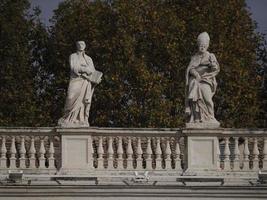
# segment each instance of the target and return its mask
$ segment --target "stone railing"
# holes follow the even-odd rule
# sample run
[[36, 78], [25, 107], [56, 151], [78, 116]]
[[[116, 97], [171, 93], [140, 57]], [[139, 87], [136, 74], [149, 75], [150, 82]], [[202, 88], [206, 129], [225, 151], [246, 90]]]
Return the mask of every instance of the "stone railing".
[[138, 171], [147, 171], [169, 175], [183, 175], [189, 172], [201, 171], [201, 175], [209, 175], [209, 171], [218, 174], [230, 174], [233, 172], [238, 172], [242, 173], [263, 171], [267, 171], [267, 130], [259, 129], [252, 130], [248, 129], [152, 129], [95, 128], [68, 128], [64, 129], [58, 128], [0, 128], [0, 173], [5, 174], [7, 170], [14, 169], [22, 170], [26, 173], [45, 173], [49, 174], [53, 173], [64, 174], [72, 173], [77, 174], [92, 173], [96, 174], [103, 173], [117, 174]]
[[[102, 173], [114, 173], [139, 171], [161, 171], [178, 173], [182, 173], [182, 158], [184, 147], [183, 141], [184, 140], [180, 133], [180, 129], [134, 129], [112, 128], [92, 128], [88, 129], [57, 129], [62, 138], [62, 157], [63, 159], [61, 172], [62, 171], [74, 173], [75, 169], [81, 170], [89, 170]], [[77, 146], [83, 149], [84, 160], [78, 156], [82, 150], [81, 149], [77, 152], [73, 151], [69, 152], [67, 149]], [[75, 161], [66, 159], [65, 158], [75, 158]], [[89, 152], [89, 156], [85, 155]]]
[[[210, 141], [214, 140], [214, 144], [211, 148], [215, 155], [210, 155], [214, 161], [214, 166], [217, 173], [230, 172], [240, 172], [245, 174], [249, 172], [267, 171], [267, 130], [263, 129], [190, 129], [182, 129], [182, 135], [186, 136], [188, 144], [191, 138], [194, 138], [196, 141], [203, 138], [206, 143], [205, 138], [210, 138]], [[190, 149], [187, 149], [187, 152], [190, 152]], [[193, 155], [189, 156], [189, 160]], [[195, 154], [196, 157], [200, 155]], [[201, 152], [201, 149], [198, 150]], [[202, 147], [205, 149], [203, 145]]]
[[[0, 173], [6, 173], [6, 170], [12, 170], [19, 169], [31, 173], [55, 173], [57, 165], [55, 161], [56, 159], [60, 160], [59, 145], [59, 137], [56, 136], [56, 132], [50, 128], [0, 128]], [[55, 158], [55, 151], [57, 151], [57, 154]]]
[[232, 129], [227, 129], [222, 132], [218, 137], [220, 144], [220, 154], [218, 154], [218, 160], [220, 163], [220, 168], [224, 171], [241, 171], [245, 172], [250, 171], [257, 171], [261, 170], [266, 171], [267, 169], [267, 130], [254, 130], [238, 129], [240, 130]]
[[136, 129], [130, 130], [117, 129], [113, 130], [102, 130], [100, 133], [96, 132], [92, 134], [94, 155], [94, 163], [93, 167], [98, 170], [132, 170], [136, 171], [141, 170], [165, 170], [182, 171], [181, 158], [181, 148], [183, 139], [179, 137], [178, 131], [167, 129], [163, 130], [149, 129]]

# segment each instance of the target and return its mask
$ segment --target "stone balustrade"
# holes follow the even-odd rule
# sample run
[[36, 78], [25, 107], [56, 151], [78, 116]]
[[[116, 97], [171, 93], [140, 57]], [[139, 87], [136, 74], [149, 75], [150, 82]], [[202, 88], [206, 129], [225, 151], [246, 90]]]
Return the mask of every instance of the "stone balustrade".
[[[132, 173], [135, 171], [161, 171], [169, 172], [171, 171], [177, 174], [182, 173], [182, 159], [184, 147], [183, 140], [180, 129], [148, 129], [110, 128], [69, 129], [59, 129], [57, 130], [61, 137], [63, 153], [62, 156], [63, 159], [61, 171], [63, 173], [72, 173], [76, 170], [83, 171], [89, 170], [98, 173], [113, 173], [128, 172]], [[73, 147], [74, 146], [78, 146], [85, 151], [81, 153], [81, 149], [78, 152], [65, 150]], [[84, 159], [77, 158], [80, 154], [84, 155]], [[75, 158], [75, 162], [69, 158]], [[80, 133], [76, 133], [78, 129]]]
[[[59, 146], [59, 137], [56, 138], [56, 134], [54, 130], [50, 128], [2, 128], [0, 131], [0, 173], [6, 173], [6, 170], [12, 170], [19, 169], [31, 173], [54, 173], [56, 170], [55, 145]], [[61, 157], [60, 156], [58, 151], [58, 153], [57, 158]]]
[[[216, 139], [213, 147], [215, 154], [216, 168], [212, 170], [219, 174], [230, 174], [233, 172], [238, 172], [242, 173], [263, 171], [267, 171], [267, 130], [261, 129], [193, 129], [152, 129], [96, 128], [93, 127], [89, 128], [68, 128], [64, 129], [58, 128], [0, 128], [0, 173], [5, 174], [10, 169], [18, 169], [22, 170], [26, 173], [64, 173], [76, 170], [79, 174], [81, 169], [86, 172], [97, 173], [109, 172], [114, 174], [124, 172], [145, 171], [158, 172], [167, 174], [175, 174], [180, 175], [188, 170], [188, 142], [190, 137], [204, 138], [208, 138], [212, 137]], [[189, 159], [196, 160], [199, 154], [195, 154]], [[205, 169], [205, 173], [209, 172]]]
[[224, 172], [228, 173], [233, 172], [238, 172], [242, 173], [263, 171], [267, 171], [267, 130], [265, 129], [190, 129], [182, 129], [182, 135], [186, 135], [188, 137], [186, 138], [195, 137], [194, 139], [206, 138], [211, 137], [215, 138], [215, 143], [213, 147], [213, 151], [217, 154], [213, 157], [217, 161], [216, 168], [217, 173]]
[[132, 170], [136, 171], [141, 170], [165, 170], [182, 171], [181, 152], [181, 148], [183, 140], [177, 131], [165, 130], [160, 131], [158, 130], [151, 130], [145, 129], [143, 130], [133, 130], [129, 131], [125, 130], [118, 130], [117, 132], [100, 134], [96, 133], [92, 135], [94, 160], [94, 169], [99, 170]]
[[241, 171], [245, 172], [252, 171], [257, 171], [261, 170], [266, 171], [267, 169], [267, 130], [256, 130], [238, 129], [240, 130], [232, 129], [225, 129], [220, 136], [218, 136], [220, 147], [219, 149], [218, 160], [221, 170], [226, 171]]

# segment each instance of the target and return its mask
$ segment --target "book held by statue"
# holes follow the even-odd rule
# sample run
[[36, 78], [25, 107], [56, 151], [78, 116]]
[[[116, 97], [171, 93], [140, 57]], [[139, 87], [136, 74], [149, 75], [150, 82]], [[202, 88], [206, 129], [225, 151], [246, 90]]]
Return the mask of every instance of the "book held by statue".
[[93, 83], [97, 84], [100, 83], [101, 79], [103, 75], [103, 73], [99, 71], [95, 70], [96, 71], [92, 72], [92, 74], [88, 76], [87, 74], [82, 74], [83, 78], [84, 76], [85, 78]]

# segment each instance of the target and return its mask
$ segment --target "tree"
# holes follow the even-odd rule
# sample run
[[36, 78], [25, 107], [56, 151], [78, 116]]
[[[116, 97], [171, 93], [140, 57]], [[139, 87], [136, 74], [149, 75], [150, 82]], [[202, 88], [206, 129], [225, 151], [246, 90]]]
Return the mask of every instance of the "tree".
[[265, 39], [266, 35], [262, 34], [261, 37], [260, 44], [257, 49], [257, 52], [259, 67], [257, 71], [258, 73], [258, 78], [261, 80], [260, 95], [261, 106], [260, 111], [259, 120], [261, 127], [267, 127], [267, 41], [263, 39]]
[[37, 19], [39, 11], [36, 9], [34, 13], [30, 14], [28, 11], [30, 4], [27, 0], [2, 0], [0, 3], [0, 89], [1, 93], [0, 104], [0, 125], [5, 126], [38, 126], [42, 120], [42, 109], [38, 104], [38, 91], [39, 86], [38, 82], [42, 79], [40, 75], [40, 67], [37, 56], [37, 51], [41, 51], [37, 44], [37, 39], [41, 40], [45, 34], [45, 30]]
[[256, 51], [260, 49], [263, 41], [254, 31], [255, 27], [244, 0], [230, 0], [222, 1], [218, 0], [158, 1], [139, 0], [127, 1], [99, 1], [69, 0], [62, 3], [55, 13], [49, 35], [38, 19], [38, 9], [31, 16], [28, 11], [30, 3], [26, 0], [16, 1], [4, 0], [0, 2], [0, 35], [0, 86], [2, 97], [0, 101], [0, 125], [34, 125], [54, 125], [62, 113], [68, 81], [69, 73], [68, 55], [75, 49], [75, 40], [85, 40], [88, 45], [88, 53], [93, 59], [97, 68], [103, 71], [105, 75], [104, 80], [96, 91], [91, 114], [91, 124], [101, 126], [170, 127], [176, 127], [184, 125], [184, 79], [185, 69], [196, 48], [196, 36], [203, 31], [208, 31], [211, 37], [211, 44], [210, 51], [215, 53], [221, 66], [221, 71], [218, 77], [219, 87], [215, 97], [216, 113], [217, 117], [225, 127], [261, 126], [260, 111], [265, 105], [258, 96], [260, 81], [255, 72], [259, 65], [259, 59], [263, 60], [267, 57], [257, 55]]
[[[148, 127], [161, 126], [170, 126], [182, 118], [174, 118], [177, 112], [177, 102], [182, 104], [183, 100], [172, 97], [180, 93], [179, 89], [176, 92], [169, 88], [170, 82], [168, 76], [172, 76], [170, 72], [165, 70], [163, 64], [168, 61], [168, 57], [164, 57], [165, 44], [158, 45], [158, 40], [164, 37], [158, 35], [163, 33], [151, 32], [154, 26], [142, 22], [145, 17], [144, 7], [148, 3], [136, 2], [133, 6], [137, 7], [138, 3], [145, 4], [136, 12], [144, 13], [143, 18], [134, 12], [128, 13], [129, 16], [125, 15], [130, 9], [126, 3], [111, 4], [104, 2], [67, 1], [61, 5], [55, 14], [54, 21], [54, 26], [51, 31], [52, 46], [58, 53], [54, 61], [50, 68], [56, 78], [55, 83], [59, 89], [67, 86], [67, 77], [69, 72], [69, 68], [66, 57], [73, 51], [75, 41], [79, 39], [83, 39], [89, 44], [88, 53], [93, 59], [97, 67], [104, 72], [105, 78], [97, 91], [91, 117], [93, 124], [108, 126], [144, 126]], [[155, 10], [161, 7], [159, 3], [155, 8], [152, 1], [149, 5]], [[160, 16], [153, 16], [153, 9], [148, 18], [156, 17], [158, 21]], [[63, 107], [65, 97], [61, 97], [60, 105]], [[164, 23], [164, 17], [161, 25], [167, 28], [168, 24]], [[154, 54], [150, 56], [151, 48], [155, 48]], [[169, 35], [175, 40], [175, 35]], [[60, 69], [55, 66], [63, 66]], [[154, 59], [154, 63], [150, 61]], [[169, 94], [172, 90], [173, 94]], [[173, 99], [169, 99], [170, 95]]]
[[54, 76], [53, 87], [55, 92], [51, 96], [55, 97], [53, 101], [57, 106], [51, 113], [57, 120], [61, 114], [63, 108], [69, 73], [68, 56], [75, 48], [75, 40], [86, 40], [88, 47], [87, 52], [93, 59], [97, 68], [105, 73], [104, 81], [97, 88], [91, 112], [91, 124], [100, 126], [153, 127], [176, 127], [184, 125], [184, 90], [185, 70], [190, 60], [190, 56], [196, 51], [196, 38], [199, 33], [205, 31], [209, 32], [211, 39], [210, 51], [215, 53], [222, 69], [218, 77], [219, 87], [214, 99], [216, 108], [216, 115], [224, 127], [249, 127], [258, 126], [259, 109], [261, 104], [258, 97], [259, 82], [255, 73], [258, 66], [256, 56], [256, 50], [260, 43], [258, 35], [254, 32], [255, 26], [246, 7], [245, 0], [229, 0], [223, 1], [219, 0], [157, 1], [140, 0], [126, 1], [92, 1], [74, 0], [61, 3], [53, 18], [53, 25], [50, 31], [50, 51], [48, 71]]

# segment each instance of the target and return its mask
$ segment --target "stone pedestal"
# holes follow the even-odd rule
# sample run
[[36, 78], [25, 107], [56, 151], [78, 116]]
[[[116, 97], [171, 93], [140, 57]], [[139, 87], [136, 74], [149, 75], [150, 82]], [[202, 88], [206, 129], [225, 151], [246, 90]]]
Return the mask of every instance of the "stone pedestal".
[[218, 122], [205, 122], [201, 123], [186, 123], [186, 128], [191, 129], [215, 129], [220, 127], [220, 123]]
[[81, 131], [81, 129], [65, 128], [67, 129], [61, 129], [59, 130], [61, 137], [61, 151], [62, 157], [61, 164], [61, 168], [59, 172], [61, 174], [85, 174], [93, 170], [93, 158], [92, 139], [91, 135], [86, 132], [86, 128]]
[[219, 157], [218, 159], [219, 151], [219, 147], [217, 134], [219, 134], [219, 130], [196, 129], [184, 129], [185, 137], [185, 142], [186, 146], [185, 157], [186, 170], [185, 173], [189, 175], [199, 175], [213, 173], [220, 169], [219, 166]]

